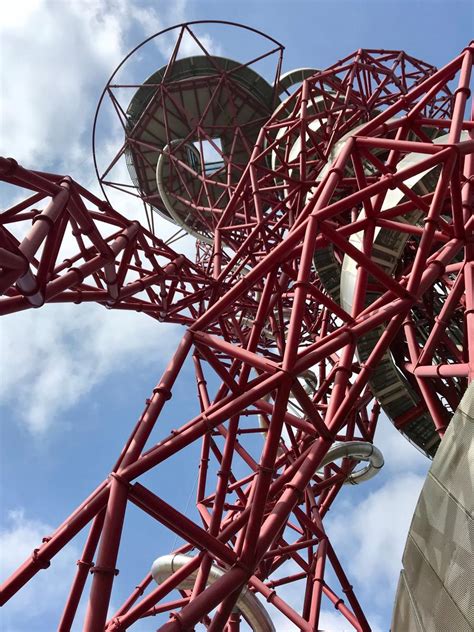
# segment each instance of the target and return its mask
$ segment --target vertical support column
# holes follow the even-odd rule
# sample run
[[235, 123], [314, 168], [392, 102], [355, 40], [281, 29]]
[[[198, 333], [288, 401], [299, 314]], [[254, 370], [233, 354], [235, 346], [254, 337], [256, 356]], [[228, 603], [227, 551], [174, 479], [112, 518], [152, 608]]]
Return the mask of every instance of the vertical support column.
[[[468, 378], [469, 383], [474, 380], [474, 241], [473, 230], [466, 236], [464, 276], [466, 297], [465, 328], [466, 326], [465, 345], [467, 346]], [[474, 202], [474, 153], [466, 156], [465, 161], [464, 174], [466, 181], [462, 190], [462, 200], [464, 227], [472, 221], [474, 214], [473, 210]], [[474, 131], [470, 130], [470, 139], [474, 141]], [[471, 115], [471, 120], [474, 120], [474, 105]]]
[[166, 401], [171, 397], [171, 389], [187, 356], [192, 343], [192, 336], [190, 332], [186, 332], [175, 354], [163, 376], [156, 388], [144, 414], [130, 441], [118, 472], [114, 473], [110, 486], [110, 493], [97, 561], [92, 570], [94, 574], [84, 628], [85, 632], [96, 632], [104, 628], [114, 577], [119, 571], [115, 568], [122, 531], [128, 495], [128, 483], [120, 476], [120, 472], [138, 458]]
[[226, 632], [239, 632], [240, 630], [240, 621], [241, 619], [239, 613], [238, 613], [233, 612], [229, 618], [229, 620]]
[[89, 571], [93, 566], [93, 559], [101, 533], [105, 517], [105, 510], [102, 510], [95, 518], [92, 524], [81, 558], [77, 562], [78, 567], [62, 617], [58, 627], [58, 632], [69, 632], [73, 623], [80, 600], [82, 595]]

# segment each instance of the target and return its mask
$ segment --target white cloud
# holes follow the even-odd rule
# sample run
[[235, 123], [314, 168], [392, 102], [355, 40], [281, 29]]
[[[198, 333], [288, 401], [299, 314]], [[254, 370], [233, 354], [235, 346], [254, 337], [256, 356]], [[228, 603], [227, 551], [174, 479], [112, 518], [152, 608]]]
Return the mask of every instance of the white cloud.
[[342, 616], [336, 612], [332, 612], [328, 610], [321, 610], [319, 624], [319, 629], [323, 632], [353, 632], [354, 629], [350, 623]]
[[83, 397], [110, 375], [127, 369], [153, 367], [159, 372], [163, 369], [163, 359], [170, 357], [181, 334], [180, 326], [158, 323], [146, 315], [109, 310], [98, 306], [84, 304], [80, 305], [50, 305], [38, 310], [19, 313], [3, 318], [0, 327], [0, 346], [3, 363], [2, 379], [0, 383], [0, 401], [15, 409], [15, 413], [32, 433], [42, 433], [59, 422], [62, 416]]
[[[101, 92], [111, 72], [137, 42], [168, 26], [186, 21], [189, 12], [186, 0], [170, 3], [160, 0], [152, 4], [122, 0], [83, 0], [79, 2], [58, 2], [54, 0], [26, 0], [5, 6], [0, 24], [0, 33], [2, 60], [0, 64], [0, 136], [2, 140], [2, 154], [13, 156], [25, 167], [68, 174], [102, 198], [93, 169], [91, 147], [91, 130], [95, 108]], [[109, 190], [108, 194], [118, 210], [128, 217], [146, 223], [142, 204], [131, 196]], [[103, 120], [105, 138], [99, 151], [111, 158], [122, 144], [122, 131], [117, 119]], [[172, 49], [177, 31], [154, 40], [161, 54], [156, 62], [159, 67]], [[157, 234], [167, 240], [176, 230], [176, 226], [156, 216]], [[176, 244], [176, 249], [194, 259], [194, 239], [186, 238]], [[203, 42], [212, 52], [219, 53], [220, 48], [203, 27], [199, 32]], [[196, 54], [198, 45], [188, 36], [183, 42], [183, 54]], [[119, 170], [119, 181], [129, 183], [129, 177], [123, 163]], [[13, 204], [18, 196], [7, 187], [2, 195]]]
[[[0, 627], [5, 632], [17, 632], [21, 629], [28, 630], [39, 630], [44, 628], [37, 627], [39, 621], [44, 621], [43, 617], [53, 614], [57, 617], [60, 613], [76, 567], [75, 563], [79, 556], [79, 552], [75, 546], [70, 544], [63, 549], [54, 559], [48, 569], [42, 571], [8, 602], [2, 610], [2, 620]], [[37, 548], [43, 537], [51, 533], [52, 528], [40, 520], [29, 518], [22, 509], [17, 509], [8, 513], [6, 526], [0, 530], [0, 567], [2, 571], [2, 579], [7, 577], [32, 553], [33, 549]]]
[[[329, 610], [321, 609], [318, 630], [320, 632], [354, 632], [353, 626], [339, 613], [335, 611], [333, 612]], [[288, 620], [281, 612], [274, 608], [265, 604], [271, 616], [273, 624], [277, 632], [298, 632], [300, 628]], [[285, 599], [295, 609], [294, 601], [284, 595], [280, 588], [279, 595]], [[378, 632], [374, 628], [372, 632]]]
[[[149, 36], [162, 30], [169, 25], [185, 23], [189, 19], [188, 4], [188, 0], [176, 0], [173, 2], [172, 19], [163, 20], [161, 16], [154, 10], [143, 6], [135, 6], [133, 13], [133, 18], [139, 23], [143, 30], [145, 36]], [[202, 48], [197, 43], [187, 32], [181, 41], [179, 52], [179, 57], [203, 54]], [[176, 32], [171, 32], [156, 39], [155, 44], [164, 57], [168, 57], [172, 53], [176, 39]], [[222, 55], [222, 47], [207, 33], [197, 26], [199, 38], [204, 48], [210, 53], [216, 55]], [[197, 27], [193, 26], [190, 28], [195, 32]]]
[[[323, 596], [323, 605], [320, 612], [320, 617], [318, 630], [322, 632], [353, 632], [353, 627], [344, 616], [335, 610], [330, 610], [331, 603]], [[304, 602], [305, 584], [304, 580], [300, 580], [295, 582], [284, 584], [276, 588], [277, 595], [292, 607], [297, 612], [301, 614]], [[276, 608], [264, 599], [260, 598], [264, 606], [271, 618], [277, 632], [297, 632], [300, 628], [294, 624]], [[300, 572], [301, 568], [292, 560], [287, 560], [272, 577], [272, 579], [279, 578], [292, 575]]]
[[399, 472], [415, 471], [418, 473], [426, 473], [429, 468], [431, 461], [425, 456], [400, 433], [388, 419], [384, 413], [381, 413], [378, 423], [374, 443], [382, 452], [384, 456], [384, 471], [392, 473]]
[[98, 85], [103, 82], [122, 55], [124, 34], [122, 21], [124, 2], [118, 1], [50, 2], [46, 0], [37, 0], [33, 2], [9, 3], [1, 32], [2, 44], [2, 94], [1, 129], [4, 151], [31, 167], [46, 167], [53, 163], [80, 164], [85, 158], [89, 161], [89, 150], [84, 157], [84, 149], [89, 139], [83, 138], [90, 124]]
[[[30, 167], [44, 169], [58, 163], [63, 170], [91, 168], [90, 143], [90, 130], [94, 110], [100, 93], [112, 71], [136, 41], [169, 26], [186, 20], [187, 2], [183, 0], [170, 4], [161, 0], [150, 7], [126, 0], [83, 0], [79, 2], [59, 2], [52, 0], [28, 0], [7, 5], [2, 12], [0, 36], [2, 42], [0, 132], [3, 143], [3, 151]], [[157, 40], [160, 51], [167, 55], [173, 45], [169, 36]], [[218, 49], [210, 36], [204, 32], [202, 41], [213, 50]], [[184, 54], [196, 53], [196, 45], [190, 40], [185, 46]]]
[[[163, 28], [186, 20], [187, 2], [183, 0], [170, 4], [162, 0], [150, 5], [124, 0], [83, 0], [79, 2], [59, 2], [52, 0], [26, 0], [5, 6], [0, 27], [2, 46], [0, 113], [1, 134], [5, 155], [12, 155], [26, 167], [67, 173], [101, 196], [92, 173], [92, 158], [90, 150], [90, 130], [94, 111], [98, 97], [109, 75], [135, 42]], [[32, 432], [40, 433], [51, 427], [68, 410], [96, 385], [122, 366], [156, 363], [157, 356], [169, 357], [179, 336], [176, 327], [160, 326], [149, 317], [123, 312], [112, 312], [89, 305], [73, 306], [50, 305], [37, 311], [11, 315], [0, 324], [0, 340], [3, 368], [0, 397], [5, 404], [15, 407], [19, 417]], [[117, 210], [127, 217], [145, 222], [142, 206], [134, 197], [112, 192], [111, 199]], [[157, 222], [156, 234], [165, 239], [176, 231], [176, 227], [160, 218]], [[193, 259], [195, 251], [194, 239], [186, 238], [173, 246]], [[59, 259], [77, 250], [69, 233], [65, 238]], [[108, 150], [120, 143], [121, 131], [111, 126]], [[170, 43], [166, 38], [161, 41], [162, 53], [167, 53]], [[212, 48], [216, 48], [210, 37], [204, 33], [204, 41]], [[128, 175], [123, 164], [120, 177], [127, 183]], [[20, 233], [23, 228], [19, 226], [13, 231]]]
[[373, 605], [384, 606], [391, 604], [401, 567], [401, 558], [410, 523], [425, 477], [412, 473], [400, 473], [374, 492], [370, 493], [364, 500], [355, 506], [347, 502], [339, 506], [337, 511], [326, 520], [326, 529], [337, 554], [342, 558], [350, 577], [366, 592], [372, 591]]

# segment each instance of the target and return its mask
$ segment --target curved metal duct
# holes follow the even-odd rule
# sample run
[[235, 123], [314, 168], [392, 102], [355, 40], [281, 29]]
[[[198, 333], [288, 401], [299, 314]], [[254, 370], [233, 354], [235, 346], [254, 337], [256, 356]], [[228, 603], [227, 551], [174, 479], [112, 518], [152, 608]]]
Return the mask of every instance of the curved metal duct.
[[384, 465], [384, 461], [382, 453], [377, 447], [372, 444], [365, 441], [349, 441], [351, 442], [340, 443], [335, 445], [328, 451], [321, 464], [322, 467], [340, 458], [350, 458], [359, 461], [369, 462], [366, 466], [360, 470], [351, 473], [343, 484], [359, 484], [368, 480], [374, 477]]
[[[276, 632], [270, 617], [262, 604], [252, 592], [245, 586], [237, 599], [236, 605], [236, 609], [250, 626], [254, 632]], [[160, 557], [156, 559], [151, 568], [151, 573], [153, 577], [158, 584], [162, 582], [191, 561], [191, 557], [181, 554], [168, 554]], [[215, 565], [212, 565], [208, 577], [208, 585], [212, 584], [218, 579], [224, 575], [225, 570]], [[178, 588], [182, 590], [188, 590], [193, 588], [198, 571], [196, 570], [180, 583]]]
[[306, 67], [291, 70], [281, 75], [277, 83], [278, 85], [278, 96], [280, 96], [285, 92], [291, 87], [297, 84], [301, 83], [306, 79], [312, 76], [318, 72], [318, 69]]
[[[156, 169], [156, 181], [157, 189], [163, 204], [171, 219], [188, 233], [197, 239], [209, 244], [213, 243], [212, 237], [196, 229], [193, 223], [192, 207], [187, 208], [182, 202], [172, 203], [166, 183], [167, 184], [169, 174], [165, 172], [166, 161], [170, 161], [170, 152], [175, 147], [180, 146], [184, 152], [188, 152], [188, 156], [194, 158], [196, 165], [201, 165], [201, 155], [193, 143], [187, 142], [183, 139], [179, 138], [173, 140], [164, 146], [158, 157]], [[191, 186], [199, 181], [196, 179], [194, 183], [190, 182]]]
[[[321, 468], [341, 458], [350, 458], [362, 462], [369, 463], [361, 469], [351, 473], [344, 482], [344, 485], [349, 484], [356, 485], [364, 482], [374, 477], [384, 465], [384, 460], [382, 452], [374, 445], [366, 441], [361, 441], [356, 440], [352, 441], [337, 443], [330, 448], [323, 459], [319, 468]], [[261, 414], [259, 416], [259, 423], [261, 428], [268, 428], [268, 424]], [[281, 447], [278, 452], [281, 454]]]

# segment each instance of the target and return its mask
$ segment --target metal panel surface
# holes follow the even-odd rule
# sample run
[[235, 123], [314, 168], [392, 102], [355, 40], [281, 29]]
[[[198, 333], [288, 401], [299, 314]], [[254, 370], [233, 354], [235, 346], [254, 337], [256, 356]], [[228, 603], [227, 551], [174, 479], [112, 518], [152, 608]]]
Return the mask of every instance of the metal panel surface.
[[474, 628], [474, 526], [473, 519], [474, 441], [474, 384], [471, 383], [447, 430], [427, 477], [414, 514], [403, 556], [403, 567], [398, 586], [392, 622], [392, 632], [403, 632], [419, 629], [435, 632], [472, 632]]

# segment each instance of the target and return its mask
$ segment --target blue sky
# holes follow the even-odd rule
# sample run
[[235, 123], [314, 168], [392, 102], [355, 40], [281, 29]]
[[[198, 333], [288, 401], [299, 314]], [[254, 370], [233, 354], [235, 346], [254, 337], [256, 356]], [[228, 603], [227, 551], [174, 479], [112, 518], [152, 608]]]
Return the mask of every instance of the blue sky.
[[[5, 7], [0, 35], [2, 86], [2, 153], [14, 156], [28, 167], [68, 173], [87, 186], [96, 187], [90, 152], [91, 125], [95, 105], [108, 76], [127, 51], [147, 35], [172, 24], [194, 19], [222, 19], [241, 22], [265, 31], [285, 45], [284, 70], [302, 66], [325, 67], [360, 47], [402, 49], [440, 67], [458, 53], [474, 34], [472, 2], [443, 1], [247, 2], [160, 2], [30, 0]], [[106, 476], [182, 334], [177, 326], [158, 324], [141, 315], [110, 312], [96, 306], [54, 306], [5, 318], [1, 324], [1, 476], [2, 480], [0, 546], [2, 573], [12, 569]], [[381, 475], [363, 487], [344, 490], [328, 519], [328, 528], [375, 629], [387, 631], [402, 549], [412, 510], [429, 464], [386, 423], [382, 424], [376, 443], [383, 449], [387, 465]], [[54, 630], [81, 542], [79, 537], [28, 589], [3, 610], [3, 629], [14, 632]], [[175, 537], [132, 510], [128, 514], [124, 536], [135, 535], [135, 542], [120, 553], [121, 572], [112, 603], [118, 606], [156, 557], [175, 547]], [[187, 466], [197, 458], [199, 447], [194, 446], [152, 475], [154, 488], [184, 511], [193, 490], [196, 470]], [[188, 394], [195, 388], [191, 368], [186, 367], [159, 432], [180, 425], [193, 414], [195, 404]], [[220, 38], [214, 30], [209, 37], [214, 49], [239, 60], [249, 45], [234, 34]], [[348, 629], [325, 604], [325, 628], [334, 632]], [[348, 541], [342, 526], [352, 524], [352, 538]], [[2, 197], [7, 204], [13, 193], [2, 188]], [[281, 593], [296, 604], [301, 595]], [[133, 628], [143, 632], [156, 628], [154, 624]], [[161, 225], [163, 236], [173, 231], [172, 227]], [[165, 61], [157, 50], [157, 69]]]

